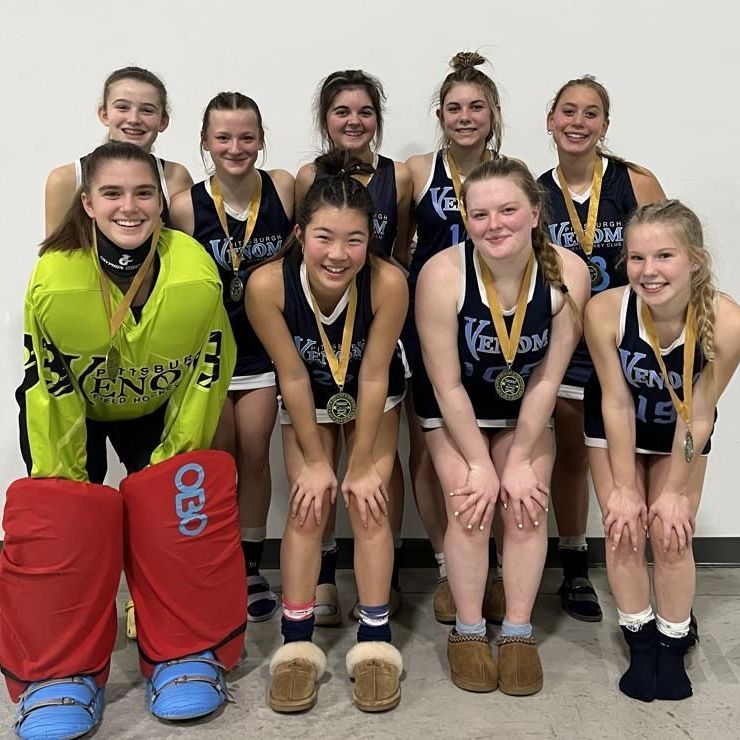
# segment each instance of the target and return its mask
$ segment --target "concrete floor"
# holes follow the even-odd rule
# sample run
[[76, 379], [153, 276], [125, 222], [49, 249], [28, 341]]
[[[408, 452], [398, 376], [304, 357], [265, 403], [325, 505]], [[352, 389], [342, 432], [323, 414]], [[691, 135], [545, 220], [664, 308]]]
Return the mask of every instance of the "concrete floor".
[[[522, 699], [497, 693], [477, 695], [461, 691], [449, 682], [445, 655], [447, 628], [434, 621], [430, 600], [436, 581], [433, 570], [403, 570], [405, 604], [393, 622], [394, 642], [404, 655], [405, 669], [400, 707], [386, 715], [371, 716], [361, 713], [351, 705], [351, 687], [344, 669], [345, 653], [354, 644], [355, 626], [347, 620], [343, 628], [317, 629], [315, 641], [328, 653], [327, 673], [321, 683], [317, 707], [302, 716], [279, 716], [266, 706], [269, 656], [281, 644], [278, 619], [248, 627], [248, 657], [228, 677], [232, 701], [216, 716], [203, 721], [177, 725], [156, 721], [147, 711], [143, 681], [138, 671], [135, 645], [123, 638], [125, 587], [119, 592], [120, 637], [114, 654], [104, 719], [94, 738], [258, 738], [426, 738], [706, 738], [740, 738], [740, 569], [701, 568], [695, 608], [702, 642], [686, 660], [696, 695], [687, 701], [644, 704], [620, 695], [616, 681], [626, 666], [626, 650], [616, 624], [614, 608], [603, 570], [591, 571], [607, 618], [600, 624], [581, 624], [560, 611], [557, 571], [546, 571], [533, 620], [545, 674], [544, 688], [538, 695]], [[352, 573], [340, 572], [339, 584], [346, 612], [354, 599]], [[10, 736], [14, 709], [7, 699], [0, 707], [0, 737]], [[279, 573], [264, 573], [277, 585]]]

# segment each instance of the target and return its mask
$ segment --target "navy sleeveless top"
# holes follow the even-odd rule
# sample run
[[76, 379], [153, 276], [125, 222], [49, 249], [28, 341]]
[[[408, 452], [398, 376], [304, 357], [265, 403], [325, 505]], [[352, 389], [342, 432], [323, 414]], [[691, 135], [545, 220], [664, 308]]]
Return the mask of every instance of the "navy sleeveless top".
[[[272, 370], [272, 363], [250, 324], [246, 315], [243, 298], [235, 303], [230, 296], [230, 284], [233, 278], [229, 248], [210, 191], [210, 180], [204, 180], [190, 188], [194, 215], [194, 238], [205, 248], [216, 264], [223, 284], [223, 301], [228, 313], [237, 346], [237, 359], [234, 376], [258, 375]], [[291, 230], [291, 222], [286, 214], [276, 189], [268, 173], [258, 169], [262, 182], [262, 194], [256, 223], [247, 245], [243, 244], [246, 225], [246, 217], [239, 218], [229, 207], [225, 206], [227, 222], [235, 249], [241, 256], [239, 276], [245, 284], [249, 270], [275, 255]]]
[[[636, 447], [639, 452], [671, 453], [676, 423], [676, 412], [641, 318], [642, 300], [629, 288], [625, 290], [620, 313], [620, 327], [621, 337], [618, 347], [622, 372], [634, 402], [635, 414]], [[584, 400], [585, 434], [588, 439], [606, 439], [601, 408], [601, 392], [595, 372], [585, 389]], [[684, 332], [669, 348], [661, 351], [670, 382], [679, 399], [683, 399], [683, 368]], [[695, 383], [706, 363], [698, 341], [694, 356], [694, 369], [693, 382]], [[709, 440], [702, 454], [708, 453], [711, 446]]]
[[[626, 272], [621, 260], [624, 239], [623, 232], [627, 221], [637, 205], [627, 166], [621, 162], [606, 157], [602, 183], [593, 249], [590, 260], [600, 269], [600, 280], [591, 287], [592, 295], [609, 288], [618, 287], [627, 284]], [[575, 252], [587, 263], [588, 258], [582, 249], [571, 223], [555, 169], [542, 173], [538, 181], [547, 191], [549, 202], [549, 221], [547, 225], [552, 243]], [[584, 340], [580, 340], [563, 381], [567, 385], [583, 387], [593, 372], [593, 365]], [[573, 196], [574, 205], [582, 224], [586, 224], [590, 200], [590, 190], [585, 197]]]
[[398, 220], [397, 205], [397, 196], [394, 161], [378, 154], [376, 169], [367, 187], [372, 199], [375, 211], [373, 215], [373, 234], [379, 250], [389, 258], [392, 254], [393, 248], [396, 237]]
[[[479, 427], [498, 427], [515, 426], [522, 400], [507, 400], [499, 397], [494, 388], [496, 377], [508, 368], [492, 320], [481, 275], [475, 257], [475, 249], [471, 241], [458, 246], [463, 274], [464, 294], [459, 300], [457, 344], [462, 383], [471, 401]], [[545, 357], [549, 345], [553, 306], [550, 286], [545, 281], [541, 270], [538, 266], [532, 273], [527, 304], [517, 351], [511, 368], [520, 374], [526, 383], [537, 366]], [[429, 428], [441, 425], [441, 414], [430, 382], [424, 371], [415, 371], [413, 399], [417, 415], [422, 419], [422, 426]], [[514, 309], [504, 314], [505, 327], [510, 331], [514, 316]]]
[[[328, 365], [309, 296], [309, 287], [303, 263], [296, 264], [289, 256], [283, 260], [284, 303], [283, 314], [298, 351], [309, 374], [315, 408], [321, 410], [325, 409], [330, 397], [339, 391]], [[373, 316], [371, 301], [371, 267], [366, 263], [357, 274], [356, 281], [358, 298], [350, 350], [350, 359], [343, 389], [357, 400], [359, 372]], [[322, 318], [324, 330], [335, 353], [340, 351], [349, 295], [348, 289], [330, 316]], [[389, 369], [388, 397], [402, 396], [405, 390], [405, 372], [399, 348], [394, 354]]]

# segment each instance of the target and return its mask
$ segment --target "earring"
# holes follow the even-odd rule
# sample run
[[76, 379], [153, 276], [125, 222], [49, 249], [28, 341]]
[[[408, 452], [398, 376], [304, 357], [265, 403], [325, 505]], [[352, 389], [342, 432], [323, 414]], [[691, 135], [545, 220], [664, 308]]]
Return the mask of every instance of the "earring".
[[548, 135], [552, 135], [553, 132], [551, 128], [550, 130], [548, 127], [547, 132]]

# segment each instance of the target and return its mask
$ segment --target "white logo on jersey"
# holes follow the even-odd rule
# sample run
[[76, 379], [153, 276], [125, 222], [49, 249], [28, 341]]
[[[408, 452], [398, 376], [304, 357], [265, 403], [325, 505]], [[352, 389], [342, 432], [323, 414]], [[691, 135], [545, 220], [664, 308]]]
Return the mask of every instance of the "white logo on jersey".
[[130, 255], [126, 254], [126, 255], [121, 256], [118, 261], [119, 265], [124, 267], [130, 264], [133, 260], [133, 259]]

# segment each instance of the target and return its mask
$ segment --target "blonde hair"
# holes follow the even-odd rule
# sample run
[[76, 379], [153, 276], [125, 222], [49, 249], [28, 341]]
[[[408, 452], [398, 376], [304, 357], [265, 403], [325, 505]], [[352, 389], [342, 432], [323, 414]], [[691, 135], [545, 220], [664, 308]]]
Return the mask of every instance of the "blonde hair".
[[[489, 106], [491, 117], [491, 129], [486, 138], [486, 143], [491, 142], [491, 146], [494, 152], [498, 153], [501, 146], [503, 131], [503, 122], [500, 109], [500, 96], [495, 83], [487, 74], [475, 68], [488, 62], [486, 58], [476, 52], [459, 52], [450, 60], [449, 65], [453, 70], [443, 81], [436, 97], [438, 109], [442, 110], [445, 99], [455, 84], [466, 83], [477, 85], [481, 90]], [[442, 143], [446, 144], [446, 139], [442, 133]]]
[[646, 224], [660, 224], [670, 228], [673, 234], [686, 250], [693, 266], [690, 283], [690, 300], [694, 310], [694, 328], [704, 356], [707, 362], [713, 362], [715, 358], [715, 345], [714, 328], [716, 316], [717, 289], [713, 272], [711, 256], [705, 247], [701, 223], [694, 212], [678, 200], [673, 199], [641, 206], [633, 214], [626, 226], [623, 255], [626, 259], [629, 242], [629, 234], [635, 227]]
[[508, 178], [514, 180], [524, 193], [531, 205], [539, 208], [539, 221], [532, 229], [531, 240], [536, 259], [541, 269], [546, 283], [561, 290], [580, 327], [581, 325], [580, 312], [570, 294], [563, 278], [562, 262], [555, 247], [550, 241], [548, 232], [545, 225], [548, 221], [546, 191], [535, 179], [527, 167], [518, 159], [501, 156], [501, 157], [481, 163], [474, 168], [463, 184], [461, 198], [467, 209], [467, 196], [470, 188], [474, 183], [497, 178]]

